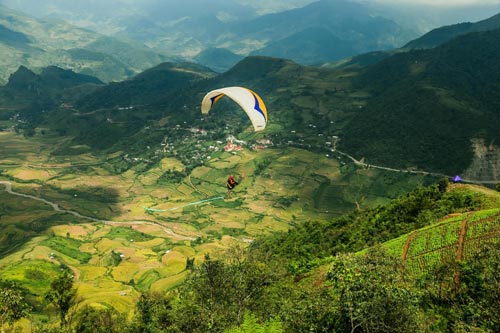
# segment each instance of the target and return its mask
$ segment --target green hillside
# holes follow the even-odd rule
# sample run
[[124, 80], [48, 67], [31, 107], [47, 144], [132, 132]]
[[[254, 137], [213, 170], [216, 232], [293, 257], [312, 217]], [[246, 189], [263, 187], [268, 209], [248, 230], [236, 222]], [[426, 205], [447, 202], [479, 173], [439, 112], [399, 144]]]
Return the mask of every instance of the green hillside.
[[442, 27], [435, 29], [416, 39], [406, 44], [403, 48], [413, 49], [432, 48], [438, 46], [447, 42], [454, 38], [468, 33], [484, 31], [495, 30], [500, 28], [500, 13], [490, 18], [474, 23], [463, 23]]
[[263, 55], [290, 59], [302, 64], [318, 64], [323, 62], [339, 60], [343, 58], [366, 52], [396, 48], [414, 36], [414, 32], [404, 28], [392, 21], [383, 17], [375, 15], [366, 5], [358, 2], [333, 0], [324, 0], [315, 2], [303, 7], [279, 13], [266, 15], [252, 20], [250, 24], [235, 27], [236, 31], [253, 36], [263, 37], [269, 40], [264, 46], [252, 52], [251, 55]]
[[[340, 138], [338, 148], [360, 159], [365, 158], [371, 164], [401, 168], [415, 168], [452, 175], [463, 172], [471, 164], [473, 156], [471, 139], [482, 138], [487, 144], [497, 139], [498, 117], [498, 84], [500, 76], [497, 60], [500, 50], [497, 43], [499, 30], [467, 35], [435, 49], [395, 54], [376, 64], [362, 69], [354, 67], [337, 69], [306, 67], [284, 60], [262, 57], [248, 57], [226, 72], [209, 79], [197, 81], [183, 88], [167, 90], [149, 105], [138, 105], [143, 119], [147, 117], [152, 120], [141, 124], [157, 128], [166, 121], [171, 126], [186, 122], [209, 129], [216, 128], [217, 116], [200, 121], [198, 103], [206, 92], [221, 86], [239, 85], [251, 87], [263, 96], [272, 114], [271, 123], [278, 127], [270, 127], [268, 134], [278, 143], [292, 143], [313, 148], [326, 148], [324, 143], [333, 141], [332, 137]], [[134, 151], [161, 141], [158, 131], [138, 132], [139, 128], [129, 128], [141, 137], [134, 141]], [[237, 120], [227, 123], [241, 123], [240, 127], [228, 127], [231, 133], [241, 132], [248, 123], [236, 112], [227, 112], [233, 105], [227, 103], [220, 106], [221, 115]], [[110, 109], [84, 117], [93, 124], [105, 115], [119, 115], [123, 122], [133, 114], [129, 111], [114, 111]], [[102, 96], [92, 105], [105, 104], [116, 99]], [[148, 91], [147, 83], [138, 83], [136, 91]], [[88, 143], [83, 137], [97, 137], [93, 126], [93, 135], [83, 135], [76, 139]], [[127, 137], [134, 137], [134, 132], [127, 131]], [[118, 148], [121, 141], [114, 139]], [[219, 138], [225, 137], [221, 131]]]
[[186, 63], [163, 63], [137, 75], [126, 81], [111, 84], [85, 97], [85, 99], [80, 99], [76, 105], [77, 108], [83, 111], [90, 111], [99, 108], [105, 108], [121, 106], [124, 107], [149, 104], [160, 98], [166, 93], [180, 89], [188, 85], [194, 81], [210, 77], [216, 74], [209, 69], [196, 64]]
[[287, 60], [264, 57], [248, 57], [226, 72], [216, 75], [205, 68], [189, 64], [167, 64], [152, 69], [125, 82], [111, 84], [79, 99], [73, 112], [48, 112], [43, 126], [57, 132], [71, 134], [72, 144], [84, 144], [96, 149], [105, 149], [110, 152], [127, 150], [148, 159], [159, 149], [165, 136], [169, 136], [175, 145], [183, 145], [181, 136], [174, 126], [187, 124], [212, 131], [211, 140], [223, 140], [229, 134], [242, 135], [243, 139], [257, 140], [261, 135], [252, 135], [245, 130], [249, 123], [235, 105], [226, 101], [221, 102], [211, 115], [201, 120], [198, 104], [206, 92], [222, 86], [249, 86], [263, 97], [271, 113], [268, 135], [275, 144], [303, 147], [324, 153], [331, 153], [332, 143], [338, 141], [337, 148], [360, 160], [364, 158], [371, 164], [403, 169], [418, 169], [452, 175], [461, 173], [471, 165], [473, 157], [471, 139], [483, 139], [486, 145], [496, 142], [499, 122], [498, 109], [500, 73], [497, 60], [500, 50], [497, 42], [500, 30], [466, 35], [434, 49], [397, 53], [369, 67], [323, 68], [302, 66]]
[[410, 167], [424, 168], [451, 174], [461, 173], [470, 163], [473, 153], [470, 142], [474, 138], [481, 138], [488, 142], [492, 142], [498, 139], [499, 116], [498, 111], [500, 72], [499, 62], [500, 48], [497, 42], [500, 37], [500, 30], [469, 34], [456, 39], [435, 49], [396, 54], [365, 70], [356, 81], [356, 88], [368, 88], [372, 96], [367, 102], [365, 107], [353, 117], [343, 131], [342, 147], [359, 158], [365, 157], [373, 164], [381, 163], [405, 168]]
[[[418, 262], [419, 251], [431, 250], [429, 236], [438, 235], [437, 244], [454, 236], [458, 216], [468, 216], [471, 236], [495, 232], [500, 196], [497, 192], [476, 186], [448, 185], [446, 179], [426, 187], [411, 188], [421, 181], [414, 176], [356, 168], [302, 149], [290, 148], [215, 154], [210, 161], [186, 174], [183, 164], [176, 158], [164, 157], [150, 169], [140, 160], [119, 173], [111, 156], [99, 158], [86, 152], [64, 156], [53, 154], [58, 137], [45, 135], [36, 140], [2, 131], [0, 153], [9, 160], [2, 160], [0, 180], [11, 182], [14, 191], [32, 196], [23, 198], [1, 191], [0, 215], [4, 239], [1, 278], [18, 284], [34, 310], [33, 323], [20, 321], [20, 325], [48, 328], [57, 324], [57, 310], [44, 301], [44, 297], [60, 274], [60, 268], [71, 270], [81, 303], [73, 308], [79, 314], [72, 322], [74, 328], [85, 323], [95, 330], [96, 325], [131, 332], [167, 330], [189, 332], [212, 330], [220, 332], [239, 325], [263, 325], [271, 318], [286, 332], [297, 332], [313, 326], [315, 332], [346, 329], [352, 320], [363, 325], [391, 325], [400, 332], [413, 332], [432, 322], [434, 331], [445, 331], [459, 324], [489, 328], [496, 323], [488, 312], [470, 322], [452, 290], [448, 274], [440, 292], [430, 276], [438, 276], [430, 268], [423, 282], [401, 274], [399, 257], [403, 243], [413, 235], [407, 258], [407, 263]], [[235, 198], [196, 205], [192, 203], [224, 194], [224, 181], [229, 171], [242, 179]], [[343, 292], [347, 292], [362, 317], [375, 311], [378, 315], [365, 321], [344, 309]], [[468, 251], [473, 272], [463, 270], [463, 284], [482, 268], [473, 251]], [[383, 246], [389, 248], [355, 256], [350, 253], [399, 237]], [[58, 203], [61, 208], [81, 213], [82, 217], [56, 211], [36, 198]], [[401, 191], [406, 185], [405, 195], [393, 200], [380, 200], [383, 193]], [[448, 235], [434, 227], [435, 221], [445, 221], [452, 213], [455, 217], [449, 220]], [[137, 310], [133, 321], [118, 319], [121, 312], [130, 314], [136, 305]], [[85, 310], [98, 318], [115, 318], [102, 322], [85, 320]], [[339, 212], [349, 212], [355, 207], [354, 199], [361, 207], [341, 217]], [[254, 239], [248, 250], [239, 246]], [[472, 295], [464, 285], [462, 296]], [[109, 313], [101, 312], [102, 306], [113, 310]], [[146, 211], [143, 207], [153, 207], [155, 211]], [[404, 272], [416, 270], [409, 265]], [[472, 240], [464, 243], [479, 245]]]
[[6, 121], [4, 126], [0, 126], [0, 128], [9, 127], [14, 128], [18, 131], [22, 131], [26, 135], [34, 135], [34, 130], [44, 119], [47, 113], [55, 108], [60, 107], [65, 110], [79, 98], [91, 92], [104, 84], [97, 78], [52, 66], [42, 69], [41, 73], [37, 74], [22, 65], [18, 70], [9, 76], [9, 80], [6, 85], [0, 88], [0, 102], [2, 106], [0, 110], [0, 116], [2, 120]]

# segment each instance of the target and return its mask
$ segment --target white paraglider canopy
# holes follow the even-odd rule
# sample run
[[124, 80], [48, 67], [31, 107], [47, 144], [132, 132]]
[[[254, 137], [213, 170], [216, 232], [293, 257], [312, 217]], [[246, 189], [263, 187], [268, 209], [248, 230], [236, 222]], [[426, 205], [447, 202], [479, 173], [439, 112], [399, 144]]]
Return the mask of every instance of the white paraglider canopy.
[[246, 113], [250, 119], [255, 131], [261, 131], [265, 129], [268, 118], [266, 106], [261, 98], [258, 94], [247, 88], [234, 86], [236, 87], [229, 87], [213, 90], [206, 94], [201, 103], [201, 110], [202, 114], [208, 114], [211, 109], [219, 99], [225, 96], [229, 97], [241, 107]]

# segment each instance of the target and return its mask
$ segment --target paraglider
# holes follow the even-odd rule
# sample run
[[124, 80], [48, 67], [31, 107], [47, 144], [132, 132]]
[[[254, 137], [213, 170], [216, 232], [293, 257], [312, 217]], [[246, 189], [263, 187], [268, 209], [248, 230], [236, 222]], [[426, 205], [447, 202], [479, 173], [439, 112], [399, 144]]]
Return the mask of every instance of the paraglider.
[[225, 198], [231, 198], [233, 194], [233, 190], [239, 183], [235, 180], [233, 175], [230, 175], [226, 183], [227, 191]]
[[227, 189], [230, 191], [234, 189], [238, 184], [239, 183], [234, 180], [234, 176], [232, 175], [230, 175], [227, 181]]
[[233, 86], [235, 87], [229, 87], [218, 89], [211, 91], [204, 96], [201, 105], [201, 110], [202, 114], [208, 114], [211, 109], [222, 97], [227, 96], [239, 105], [247, 114], [253, 126], [255, 131], [261, 131], [265, 129], [268, 119], [267, 109], [262, 99], [258, 94], [251, 90], [243, 87]]

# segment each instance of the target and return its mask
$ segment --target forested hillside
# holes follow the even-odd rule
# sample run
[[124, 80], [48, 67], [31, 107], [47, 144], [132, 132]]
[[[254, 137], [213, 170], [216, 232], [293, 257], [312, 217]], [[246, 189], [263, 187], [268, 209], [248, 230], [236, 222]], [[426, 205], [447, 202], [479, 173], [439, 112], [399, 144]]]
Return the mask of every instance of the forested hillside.
[[[201, 121], [199, 103], [205, 93], [218, 87], [236, 85], [251, 87], [263, 96], [270, 111], [270, 127], [266, 134], [276, 141], [324, 151], [326, 143], [338, 140], [337, 148], [369, 163], [406, 169], [414, 168], [454, 175], [462, 172], [471, 164], [473, 154], [471, 140], [481, 138], [487, 144], [498, 142], [500, 74], [498, 59], [500, 54], [498, 43], [500, 30], [468, 34], [434, 49], [397, 53], [376, 64], [362, 68], [329, 69], [302, 66], [286, 60], [263, 57], [248, 57], [225, 73], [217, 75], [205, 68], [190, 64], [164, 64], [122, 83], [114, 83], [78, 100], [75, 111], [47, 113], [46, 126], [59, 132], [74, 133], [73, 123], [78, 120], [79, 126], [72, 142], [87, 144], [95, 148], [117, 150], [125, 146], [137, 153], [148, 154], [143, 147], [159, 145], [163, 134], [158, 128], [170, 129], [185, 122], [208, 129], [216, 129], [222, 116], [208, 117]], [[241, 133], [248, 124], [241, 113], [231, 111], [232, 103], [221, 103], [217, 111], [237, 127], [222, 128], [214, 138], [223, 138], [226, 131], [236, 134]], [[147, 125], [155, 130], [143, 131]], [[107, 122], [102, 119], [114, 119]]]
[[359, 158], [365, 157], [373, 164], [379, 163], [406, 168], [410, 167], [423, 168], [453, 174], [462, 172], [470, 163], [472, 156], [471, 138], [483, 138], [487, 144], [497, 141], [500, 122], [499, 106], [500, 96], [500, 46], [498, 42], [500, 35], [500, 29], [488, 32], [472, 33], [461, 37], [434, 49], [397, 54], [365, 70], [355, 81], [355, 87], [366, 89], [372, 94], [365, 107], [354, 116], [343, 130], [342, 146]]
[[432, 48], [438, 46], [447, 42], [454, 38], [468, 33], [493, 30], [500, 28], [500, 13], [490, 18], [478, 22], [472, 23], [471, 22], [456, 24], [448, 26], [437, 28], [414, 40], [406, 44], [403, 48], [417, 49], [428, 48]]

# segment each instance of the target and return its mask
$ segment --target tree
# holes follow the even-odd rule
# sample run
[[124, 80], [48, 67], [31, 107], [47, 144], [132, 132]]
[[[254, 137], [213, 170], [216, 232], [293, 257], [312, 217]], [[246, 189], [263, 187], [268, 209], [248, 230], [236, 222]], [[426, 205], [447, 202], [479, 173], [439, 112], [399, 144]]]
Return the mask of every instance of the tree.
[[125, 318], [112, 308], [98, 309], [88, 306], [78, 311], [76, 318], [75, 331], [79, 333], [116, 333], [123, 332], [125, 328], [126, 322]]
[[461, 262], [461, 283], [460, 290], [453, 304], [455, 312], [459, 314], [460, 320], [465, 326], [472, 327], [478, 327], [487, 331], [499, 331], [500, 323], [500, 241], [494, 240], [495, 241], [486, 242], [465, 262]]
[[172, 313], [172, 307], [169, 299], [165, 295], [157, 293], [146, 293], [141, 295], [136, 305], [138, 315], [140, 330], [142, 332], [155, 332], [164, 330], [168, 328], [173, 324]]
[[189, 256], [186, 260], [186, 265], [185, 269], [188, 270], [193, 270], [194, 268], [194, 262], [195, 258], [189, 258]]
[[449, 184], [449, 182], [448, 178], [444, 177], [437, 182], [437, 183], [439, 191], [443, 193], [446, 192], [447, 188]]
[[497, 183], [495, 186], [496, 191], [499, 191], [500, 193], [500, 183]]
[[337, 256], [328, 274], [328, 279], [331, 283], [334, 302], [331, 306], [338, 307], [338, 321], [336, 325], [336, 330], [344, 332], [414, 332], [419, 330], [418, 304], [420, 299], [417, 294], [403, 283], [400, 270], [397, 262], [381, 252], [372, 252], [365, 255], [358, 255], [350, 254]]
[[10, 326], [14, 324], [18, 320], [22, 318], [27, 317], [30, 315], [31, 308], [25, 299], [22, 292], [18, 286], [14, 283], [7, 282], [0, 290], [0, 328], [2, 328], [2, 333], [4, 324], [6, 323]]
[[49, 292], [46, 294], [45, 299], [56, 308], [59, 314], [61, 328], [68, 325], [68, 319], [69, 312], [72, 307], [77, 304], [77, 298], [76, 294], [77, 292], [75, 288], [73, 288], [73, 275], [69, 270], [65, 269], [61, 275], [55, 280], [51, 283]]
[[243, 322], [245, 312], [250, 311], [256, 313], [265, 299], [265, 289], [272, 281], [276, 272], [272, 271], [270, 267], [249, 256], [246, 250], [242, 248], [236, 247], [227, 251], [224, 255], [224, 259], [213, 259], [207, 254], [203, 263], [196, 267], [180, 289], [178, 296], [173, 304], [176, 325], [179, 331], [186, 332], [220, 332]]

